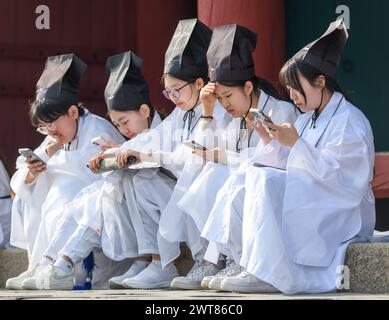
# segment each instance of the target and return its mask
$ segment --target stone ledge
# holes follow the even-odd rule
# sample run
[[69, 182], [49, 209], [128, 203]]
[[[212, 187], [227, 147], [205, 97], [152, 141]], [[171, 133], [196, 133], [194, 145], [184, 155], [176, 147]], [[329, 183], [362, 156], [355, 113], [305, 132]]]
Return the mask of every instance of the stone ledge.
[[185, 276], [189, 272], [192, 267], [194, 263], [194, 261], [192, 258], [191, 252], [187, 246], [183, 245], [180, 249], [181, 249], [181, 255], [176, 259], [175, 264], [175, 265], [180, 276]]
[[[349, 290], [344, 290], [343, 292], [366, 294], [389, 294], [389, 242], [387, 243], [355, 243], [350, 245], [347, 251], [345, 265], [348, 266], [350, 273], [350, 286]], [[27, 269], [28, 261], [26, 251], [18, 249], [10, 249], [6, 250], [0, 250], [0, 288], [4, 288], [6, 280], [19, 274]], [[189, 271], [193, 264], [193, 261], [189, 250], [185, 245], [181, 249], [181, 256], [177, 259], [176, 264], [179, 274], [184, 275]]]
[[389, 242], [378, 242], [376, 243], [357, 243], [351, 244], [348, 248], [346, 256], [345, 265], [348, 266], [350, 273], [350, 289], [346, 291], [356, 293], [369, 293], [374, 294], [389, 293]]
[[0, 288], [5, 288], [5, 283], [8, 278], [14, 277], [27, 270], [28, 265], [28, 259], [26, 250], [17, 249], [13, 249], [1, 250], [0, 248]]

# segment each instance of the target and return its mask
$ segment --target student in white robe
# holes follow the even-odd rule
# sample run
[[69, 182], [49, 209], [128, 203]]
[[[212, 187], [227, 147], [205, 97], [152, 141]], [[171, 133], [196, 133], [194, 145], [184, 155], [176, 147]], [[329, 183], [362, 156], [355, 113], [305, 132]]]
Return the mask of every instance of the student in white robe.
[[[42, 265], [49, 265], [45, 270], [31, 278], [27, 279], [23, 282], [23, 288], [30, 289], [69, 290], [73, 288], [73, 282], [75, 274], [74, 266], [87, 257], [92, 250], [95, 256], [96, 250], [101, 249], [109, 262], [102, 265], [97, 265], [93, 273], [92, 289], [108, 288], [109, 275], [117, 276], [109, 281], [112, 288], [123, 288], [120, 282], [130, 276], [135, 275], [146, 267], [150, 261], [150, 257], [139, 255], [134, 228], [129, 211], [138, 210], [137, 204], [132, 181], [138, 170], [121, 169], [105, 173], [102, 178], [82, 190], [66, 208], [67, 212], [41, 261]], [[150, 100], [148, 85], [141, 72], [142, 60], [132, 52], [128, 51], [108, 58], [106, 68], [109, 78], [105, 91], [105, 99], [111, 121], [119, 130], [132, 143], [146, 131], [157, 126], [161, 121], [159, 114], [155, 112]], [[115, 159], [120, 146], [117, 141], [107, 141], [102, 147], [105, 151], [92, 158], [89, 162], [89, 167], [92, 172], [98, 173], [102, 164], [103, 159]], [[134, 262], [129, 269], [127, 262], [128, 258], [134, 258]], [[105, 277], [98, 276], [103, 272]]]
[[7, 171], [4, 165], [0, 155], [0, 248], [8, 247], [10, 240], [11, 218], [11, 210], [12, 204], [10, 184], [10, 179]]
[[[164, 209], [172, 194], [176, 184], [176, 179], [180, 177], [186, 161], [192, 157], [191, 149], [182, 144], [185, 140], [194, 139], [202, 112], [202, 106], [199, 100], [200, 89], [204, 86], [207, 79], [206, 51], [212, 34], [211, 30], [197, 19], [181, 20], [176, 29], [165, 56], [164, 74], [162, 78], [165, 89], [163, 94], [177, 106], [173, 111], [154, 132], [150, 132], [153, 141], [141, 150], [131, 149], [118, 156], [119, 162], [131, 155], [135, 155], [137, 159], [156, 162], [173, 174], [173, 179], [167, 176], [163, 179], [157, 176], [150, 179], [150, 175], [147, 171], [135, 177], [134, 184], [139, 205], [146, 214], [139, 215], [138, 219], [143, 225], [142, 229], [136, 228], [139, 247], [144, 243], [143, 247], [153, 256], [153, 261], [146, 269], [135, 277], [123, 281], [124, 286], [132, 288], [156, 288], [169, 287], [172, 279], [178, 275], [174, 270], [174, 258], [180, 254], [180, 239], [166, 239], [159, 234], [160, 229], [167, 229], [177, 225], [174, 217], [163, 215], [168, 213]], [[224, 114], [219, 105], [217, 118], [221, 120]], [[181, 233], [177, 228], [173, 232]]]
[[45, 69], [37, 84], [36, 100], [31, 104], [30, 115], [33, 124], [39, 132], [47, 136], [35, 152], [42, 161], [31, 162], [31, 158], [18, 157], [17, 162], [17, 171], [11, 179], [11, 188], [17, 194], [13, 203], [11, 233], [11, 244], [27, 250], [29, 258], [29, 269], [17, 277], [8, 279], [6, 286], [11, 289], [20, 289], [23, 281], [44, 267], [38, 264], [58, 226], [58, 222], [64, 214], [65, 205], [71, 201], [80, 190], [101, 177], [86, 169], [86, 164], [90, 158], [98, 152], [98, 147], [91, 143], [91, 139], [99, 135], [108, 140], [122, 140], [120, 133], [106, 120], [91, 113], [86, 109], [78, 105], [79, 81], [86, 68], [86, 64], [73, 54], [66, 54], [47, 58]]
[[[247, 125], [246, 120], [251, 107], [271, 116], [277, 122], [294, 121], [296, 117], [296, 111], [292, 104], [278, 99], [278, 93], [266, 80], [256, 77], [252, 53], [256, 48], [257, 34], [242, 26], [234, 24], [215, 27], [212, 38], [207, 55], [210, 72], [210, 81], [201, 92], [201, 100], [204, 105], [203, 111], [204, 119], [200, 125], [209, 137], [206, 146], [209, 150], [205, 152], [196, 149], [195, 153], [209, 162], [178, 203], [179, 208], [181, 209], [196, 222], [197, 237], [199, 238], [217, 197], [218, 191], [237, 170], [244, 171], [245, 166], [259, 141], [259, 137], [254, 131], [252, 127]], [[205, 259], [210, 262], [203, 262], [194, 272], [190, 272], [187, 276], [175, 279], [172, 283], [172, 287], [186, 289], [200, 289], [202, 280], [216, 274], [209, 271], [219, 260], [219, 251], [210, 260], [208, 250]], [[232, 122], [225, 128], [216, 128], [214, 121], [207, 119], [213, 115], [213, 109], [217, 100], [233, 118]], [[239, 267], [232, 262], [231, 254], [228, 254], [227, 266], [220, 271], [217, 275], [235, 273], [239, 271]], [[239, 189], [245, 183], [240, 181], [235, 189]], [[223, 225], [219, 225], [216, 229], [220, 229]], [[228, 196], [234, 197], [234, 193]], [[217, 240], [210, 238], [206, 240]], [[212, 144], [215, 140], [216, 144]]]
[[221, 289], [242, 292], [273, 292], [278, 290], [287, 294], [333, 292], [343, 282], [344, 260], [347, 247], [351, 242], [368, 240], [373, 233], [375, 222], [374, 198], [370, 184], [373, 176], [374, 156], [373, 134], [368, 120], [344, 95], [336, 82], [336, 71], [340, 61], [340, 56], [348, 37], [346, 27], [342, 21], [332, 22], [321, 38], [309, 44], [285, 64], [280, 73], [280, 79], [289, 91], [290, 97], [301, 111], [306, 112], [293, 124], [265, 124], [273, 130], [266, 131], [260, 123], [255, 127], [262, 140], [255, 161], [266, 168], [250, 167], [246, 174], [246, 195], [244, 200], [242, 265], [246, 270], [235, 277], [228, 277], [221, 282]]

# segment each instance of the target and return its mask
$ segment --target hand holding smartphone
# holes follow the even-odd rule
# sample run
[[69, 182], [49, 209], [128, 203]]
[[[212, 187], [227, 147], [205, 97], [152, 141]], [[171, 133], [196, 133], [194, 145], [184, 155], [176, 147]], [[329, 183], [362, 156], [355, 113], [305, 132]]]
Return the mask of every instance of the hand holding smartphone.
[[31, 149], [27, 148], [21, 148], [18, 150], [20, 155], [21, 155], [27, 159], [27, 158], [31, 158], [32, 163], [33, 162], [42, 161], [44, 164], [44, 161], [35, 154]]
[[265, 121], [270, 123], [274, 123], [273, 122], [270, 117], [265, 114], [262, 111], [252, 108], [251, 107], [249, 111], [251, 115], [252, 114], [255, 120], [263, 122]]
[[[29, 184], [33, 182], [45, 169], [46, 171], [46, 163], [31, 150], [32, 149], [26, 148], [21, 148], [18, 150], [19, 154], [26, 158], [26, 162], [28, 163], [28, 167], [29, 171], [24, 180], [25, 184]], [[28, 159], [31, 159], [31, 162], [27, 162]]]
[[273, 122], [270, 117], [265, 114], [261, 111], [250, 107], [249, 112], [254, 118], [254, 123], [258, 121], [259, 121], [270, 130], [273, 130], [267, 126], [266, 123], [266, 122], [270, 123], [274, 123]]

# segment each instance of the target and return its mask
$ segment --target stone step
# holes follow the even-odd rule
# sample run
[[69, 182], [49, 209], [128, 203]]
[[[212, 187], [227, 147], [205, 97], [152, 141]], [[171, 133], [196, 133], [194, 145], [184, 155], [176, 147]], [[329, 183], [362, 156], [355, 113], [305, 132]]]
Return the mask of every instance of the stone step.
[[189, 249], [186, 245], [182, 245], [184, 246], [181, 246], [181, 255], [176, 259], [175, 264], [175, 265], [180, 276], [184, 276], [189, 272], [192, 267], [194, 263], [191, 253]]
[[28, 264], [28, 259], [26, 250], [16, 249], [8, 249], [4, 250], [0, 249], [0, 288], [5, 288], [5, 283], [8, 278], [14, 277], [27, 270]]
[[[342, 282], [345, 288], [344, 292], [367, 294], [389, 294], [389, 243], [354, 243], [349, 246], [346, 256], [345, 267], [343, 274], [346, 280]], [[0, 250], [0, 288], [4, 288], [6, 280], [11, 277], [15, 276], [26, 270], [28, 264], [27, 255], [24, 250], [16, 249], [10, 249], [6, 250]], [[193, 265], [193, 261], [189, 250], [185, 245], [181, 249], [181, 255], [176, 261], [177, 268], [180, 275], [185, 275]]]
[[348, 248], [346, 256], [345, 264], [348, 268], [350, 283], [348, 292], [356, 293], [379, 294], [389, 294], [389, 242], [378, 242], [376, 243], [357, 243], [351, 244]]

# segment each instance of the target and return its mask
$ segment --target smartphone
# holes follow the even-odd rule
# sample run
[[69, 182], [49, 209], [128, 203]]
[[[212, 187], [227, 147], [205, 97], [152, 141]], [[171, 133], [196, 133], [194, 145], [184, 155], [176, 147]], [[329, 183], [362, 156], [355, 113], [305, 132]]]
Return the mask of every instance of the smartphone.
[[193, 140], [187, 140], [183, 142], [184, 145], [194, 149], [203, 150], [208, 150], [205, 147], [199, 144]]
[[104, 147], [107, 146], [107, 142], [101, 137], [100, 136], [93, 138], [91, 141], [91, 143], [100, 147]]
[[261, 121], [262, 123], [266, 121], [266, 122], [273, 123], [270, 117], [265, 114], [262, 111], [252, 108], [251, 107], [249, 111], [253, 116], [256, 121]]
[[249, 112], [252, 116], [253, 114], [254, 120], [254, 124], [255, 124], [259, 121], [266, 127], [268, 131], [273, 131], [273, 129], [269, 127], [266, 123], [266, 122], [270, 123], [274, 123], [273, 122], [270, 117], [265, 114], [261, 111], [250, 107]]
[[40, 161], [45, 162], [35, 154], [31, 149], [27, 148], [21, 148], [18, 150], [20, 155], [24, 156], [26, 158], [31, 158], [32, 162]]

